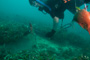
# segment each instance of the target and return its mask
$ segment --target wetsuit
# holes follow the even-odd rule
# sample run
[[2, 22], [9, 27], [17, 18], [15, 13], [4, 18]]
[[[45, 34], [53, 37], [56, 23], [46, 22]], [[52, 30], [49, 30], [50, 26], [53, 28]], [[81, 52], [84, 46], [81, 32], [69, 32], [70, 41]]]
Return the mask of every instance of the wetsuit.
[[[61, 19], [65, 18], [64, 17], [64, 11], [66, 10], [65, 5], [66, 4], [62, 3], [64, 1], [60, 0], [50, 0], [46, 3], [51, 9], [51, 11], [48, 11], [50, 10], [46, 7], [39, 7], [39, 10], [42, 11], [43, 10], [50, 14], [53, 19], [55, 16], [56, 16], [60, 18]], [[57, 4], [57, 8], [55, 7]]]
[[[85, 3], [86, 3], [90, 2], [90, 0], [85, 0], [84, 2], [80, 0], [70, 0], [70, 1], [66, 3], [65, 4], [63, 0], [48, 0], [46, 4], [51, 8], [51, 11], [49, 11], [49, 9], [45, 7], [39, 7], [39, 8], [40, 11], [44, 10], [45, 11], [49, 14], [50, 14], [53, 19], [55, 16], [56, 16], [60, 18], [61, 19], [65, 18], [64, 17], [64, 12], [67, 8], [71, 13], [75, 14], [76, 12], [75, 4], [76, 2], [76, 6], [79, 7]], [[59, 5], [58, 6], [56, 9], [55, 5]]]

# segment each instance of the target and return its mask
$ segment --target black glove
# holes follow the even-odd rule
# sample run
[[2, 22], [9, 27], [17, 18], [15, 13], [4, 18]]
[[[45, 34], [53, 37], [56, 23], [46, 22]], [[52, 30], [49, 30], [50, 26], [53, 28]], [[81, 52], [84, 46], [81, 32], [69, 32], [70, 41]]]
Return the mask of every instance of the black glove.
[[57, 31], [53, 30], [52, 31], [47, 33], [46, 36], [47, 37], [52, 37], [55, 33]]

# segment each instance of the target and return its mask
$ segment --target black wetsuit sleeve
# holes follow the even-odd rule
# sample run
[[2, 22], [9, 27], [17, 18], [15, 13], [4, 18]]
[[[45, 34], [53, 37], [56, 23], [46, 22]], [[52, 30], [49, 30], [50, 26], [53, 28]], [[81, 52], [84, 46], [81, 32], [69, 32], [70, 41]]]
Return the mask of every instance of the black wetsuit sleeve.
[[53, 19], [55, 16], [53, 12], [54, 11], [48, 11], [50, 10], [44, 7], [39, 7], [38, 10], [43, 12], [43, 9], [46, 13], [50, 14], [50, 15]]

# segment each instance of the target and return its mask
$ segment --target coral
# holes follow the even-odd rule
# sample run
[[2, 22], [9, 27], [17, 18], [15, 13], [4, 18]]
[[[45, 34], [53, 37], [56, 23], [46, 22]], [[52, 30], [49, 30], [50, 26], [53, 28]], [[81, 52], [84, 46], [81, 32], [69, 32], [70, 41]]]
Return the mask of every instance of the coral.
[[13, 23], [7, 23], [5, 24], [1, 24], [0, 27], [0, 44], [6, 43], [15, 42], [19, 39], [26, 35], [27, 32], [30, 33], [28, 32], [29, 28], [28, 30], [27, 26], [15, 23], [11, 24]]

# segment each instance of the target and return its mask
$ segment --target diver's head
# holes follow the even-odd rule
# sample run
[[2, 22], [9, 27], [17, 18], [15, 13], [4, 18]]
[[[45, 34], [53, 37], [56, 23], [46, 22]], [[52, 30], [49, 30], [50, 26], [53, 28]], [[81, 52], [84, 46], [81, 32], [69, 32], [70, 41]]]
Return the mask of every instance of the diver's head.
[[41, 5], [35, 0], [29, 0], [30, 5], [32, 6], [39, 7]]

